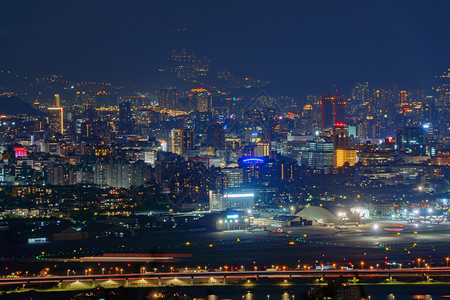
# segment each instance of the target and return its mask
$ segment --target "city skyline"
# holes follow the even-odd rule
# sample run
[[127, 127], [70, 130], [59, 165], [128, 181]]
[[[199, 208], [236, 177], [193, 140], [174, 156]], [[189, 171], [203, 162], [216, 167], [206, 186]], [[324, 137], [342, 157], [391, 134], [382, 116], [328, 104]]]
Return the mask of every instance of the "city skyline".
[[450, 1], [395, 1], [224, 1], [49, 1], [0, 2], [0, 186], [0, 297], [27, 299], [43, 297], [81, 299], [281, 299], [426, 299], [448, 297], [450, 270], [450, 62], [447, 17]]

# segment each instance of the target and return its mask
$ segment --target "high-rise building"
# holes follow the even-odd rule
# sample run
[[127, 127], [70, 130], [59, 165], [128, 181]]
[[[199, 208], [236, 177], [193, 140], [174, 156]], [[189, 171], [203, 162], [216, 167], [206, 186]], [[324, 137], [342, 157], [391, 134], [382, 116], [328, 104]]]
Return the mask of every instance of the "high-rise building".
[[334, 131], [333, 129], [332, 137], [335, 148], [336, 149], [348, 149], [350, 146], [350, 141], [348, 128], [347, 128], [343, 126], [335, 126]]
[[171, 88], [166, 88], [159, 91], [158, 96], [159, 104], [160, 108], [172, 110], [179, 110], [178, 103], [178, 97], [176, 88], [175, 88], [169, 87]]
[[118, 162], [108, 161], [104, 163], [97, 162], [94, 166], [94, 183], [100, 185], [121, 188], [129, 188], [132, 186], [140, 186], [144, 184], [149, 180], [151, 167], [143, 162], [134, 162], [122, 161]]
[[129, 102], [121, 102], [119, 106], [119, 119], [118, 128], [119, 132], [127, 134], [129, 134], [133, 133], [134, 129], [134, 120], [131, 109], [131, 103]]
[[59, 107], [50, 107], [52, 108], [48, 108], [49, 114], [49, 129], [52, 134], [64, 134], [64, 127], [63, 112], [63, 108]]
[[169, 151], [176, 154], [181, 155], [186, 153], [186, 151], [194, 149], [194, 129], [188, 128], [184, 128], [180, 129], [172, 129], [170, 133], [170, 146]]
[[322, 94], [322, 102], [321, 100], [322, 108], [322, 130], [332, 127], [334, 124], [333, 125], [334, 116], [333, 118], [334, 106], [334, 97], [329, 94]]
[[335, 168], [338, 168], [344, 166], [347, 162], [349, 166], [353, 166], [356, 164], [357, 160], [357, 150], [343, 149], [336, 149], [335, 154]]
[[49, 114], [49, 129], [50, 133], [55, 134], [64, 134], [64, 118], [63, 109], [60, 104], [60, 99], [59, 94], [55, 94], [55, 106], [53, 107], [48, 108]]
[[408, 93], [405, 91], [403, 90], [399, 92], [400, 96], [400, 104], [401, 106], [408, 105]]
[[203, 88], [199, 88], [197, 89], [193, 89], [191, 90], [191, 94], [189, 96], [189, 101], [193, 107], [195, 104], [198, 112], [207, 112], [212, 111], [212, 94], [205, 89]]
[[336, 124], [345, 123], [345, 108], [346, 102], [343, 96], [338, 95], [326, 94], [322, 94], [322, 102], [321, 100], [322, 108], [322, 130], [329, 128], [331, 128]]
[[259, 142], [255, 148], [254, 152], [255, 156], [260, 157], [269, 156], [270, 152], [270, 142]]
[[426, 153], [425, 136], [425, 130], [421, 127], [406, 127], [397, 129], [396, 134], [396, 139], [397, 149], [410, 153], [418, 155], [423, 155]]
[[368, 82], [363, 82], [365, 83], [357, 83], [355, 87], [353, 88], [351, 98], [351, 104], [354, 105], [361, 105], [369, 101], [370, 97], [370, 91]]
[[221, 169], [221, 171], [223, 173], [224, 177], [223, 182], [224, 185], [224, 189], [228, 189], [237, 188], [241, 187], [243, 183], [243, 169], [241, 168], [225, 168]]
[[334, 99], [334, 110], [333, 114], [334, 118], [334, 124], [344, 124], [345, 122], [345, 110], [346, 102], [343, 96], [336, 96]]

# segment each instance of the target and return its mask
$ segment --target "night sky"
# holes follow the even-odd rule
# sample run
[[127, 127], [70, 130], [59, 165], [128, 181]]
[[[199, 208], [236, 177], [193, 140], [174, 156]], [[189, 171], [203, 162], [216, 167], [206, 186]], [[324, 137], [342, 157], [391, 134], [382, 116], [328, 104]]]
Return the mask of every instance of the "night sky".
[[186, 49], [211, 58], [213, 69], [227, 69], [234, 73], [278, 82], [273, 86], [277, 93], [299, 95], [329, 89], [333, 84], [342, 89], [349, 89], [357, 81], [367, 81], [378, 84], [398, 83], [406, 88], [428, 88], [433, 76], [450, 68], [450, 28], [449, 23], [450, 1], [408, 0], [346, 1], [342, 0], [324, 1], [260, 1], [172, 1], [168, 0], [148, 1], [2, 1], [0, 3], [0, 67], [30, 74], [58, 73], [75, 80], [106, 80], [116, 82], [135, 81], [145, 83], [161, 81], [157, 68], [162, 65], [172, 49]]

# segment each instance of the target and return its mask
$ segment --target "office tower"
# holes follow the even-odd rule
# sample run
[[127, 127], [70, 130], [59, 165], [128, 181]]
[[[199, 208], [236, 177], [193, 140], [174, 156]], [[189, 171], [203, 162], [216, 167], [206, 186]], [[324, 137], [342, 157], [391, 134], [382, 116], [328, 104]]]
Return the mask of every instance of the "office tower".
[[52, 108], [48, 108], [49, 114], [49, 129], [52, 134], [64, 134], [63, 129], [63, 123], [64, 125], [63, 116], [63, 108], [59, 107], [50, 107]]
[[326, 94], [322, 94], [322, 99], [321, 103], [322, 107], [322, 130], [329, 128], [331, 128], [336, 124], [345, 123], [345, 107], [346, 103], [344, 97], [339, 95]]
[[425, 132], [423, 128], [419, 127], [406, 127], [397, 129], [396, 134], [396, 139], [397, 149], [410, 153], [418, 155], [423, 155], [426, 153], [425, 136]]
[[159, 103], [159, 107], [163, 109], [175, 110], [179, 110], [178, 103], [178, 97], [176, 88], [169, 87], [171, 88], [166, 88], [159, 91], [158, 96]]
[[346, 102], [343, 96], [335, 96], [334, 99], [334, 114], [333, 112], [334, 118], [334, 124], [344, 124], [345, 122], [345, 110]]
[[205, 89], [203, 88], [199, 88], [197, 89], [193, 89], [191, 90], [191, 94], [189, 96], [189, 103], [190, 109], [194, 106], [196, 105], [197, 111], [202, 112], [207, 112], [212, 110], [212, 94]]
[[131, 103], [129, 102], [121, 102], [119, 106], [119, 119], [118, 128], [119, 132], [126, 134], [130, 134], [133, 133], [134, 127], [134, 119], [132, 115], [131, 108]]
[[353, 88], [351, 98], [351, 104], [354, 105], [361, 105], [364, 103], [369, 101], [370, 97], [370, 91], [368, 82], [363, 82], [365, 83], [357, 83], [355, 87]]
[[170, 133], [170, 152], [175, 153], [179, 155], [185, 154], [187, 150], [193, 150], [194, 148], [194, 129], [188, 128], [185, 128], [181, 129], [172, 129]]
[[223, 181], [224, 188], [225, 190], [234, 188], [238, 188], [242, 186], [243, 184], [243, 169], [241, 168], [224, 168], [220, 170], [224, 176]]
[[334, 106], [334, 98], [329, 94], [322, 94], [322, 102], [321, 100], [322, 108], [322, 131], [323, 129], [332, 127], [334, 125], [333, 122], [334, 116], [333, 118]]
[[226, 148], [225, 141], [225, 131], [222, 125], [214, 124], [212, 125], [208, 125], [206, 131], [206, 142], [208, 146], [213, 147], [219, 149], [224, 149]]
[[260, 157], [269, 156], [270, 152], [270, 142], [259, 142], [255, 148], [255, 149], [254, 153], [256, 157]]
[[357, 150], [345, 149], [337, 149], [335, 152], [335, 168], [338, 168], [344, 166], [347, 162], [349, 166], [353, 166], [356, 164], [357, 160]]
[[400, 91], [400, 104], [401, 106], [408, 105], [408, 95], [406, 91]]
[[335, 126], [333, 130], [332, 138], [335, 149], [348, 149], [350, 146], [350, 141], [348, 129], [343, 126]]
[[304, 167], [314, 169], [321, 170], [327, 174], [334, 165], [334, 151], [335, 147], [333, 143], [329, 142], [321, 141], [311, 141], [306, 143], [301, 151], [300, 150], [299, 156], [301, 160], [301, 165]]
[[60, 99], [59, 94], [55, 94], [55, 106], [53, 107], [48, 108], [49, 114], [49, 129], [50, 133], [55, 134], [64, 134], [64, 128], [63, 109], [60, 105]]

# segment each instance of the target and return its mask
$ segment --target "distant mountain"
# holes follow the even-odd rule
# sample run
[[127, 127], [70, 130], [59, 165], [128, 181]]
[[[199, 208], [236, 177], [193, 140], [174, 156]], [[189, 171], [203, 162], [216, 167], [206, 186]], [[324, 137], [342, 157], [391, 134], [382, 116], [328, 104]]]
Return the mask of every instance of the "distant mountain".
[[33, 116], [38, 116], [43, 114], [38, 110], [32, 107], [32, 105], [24, 101], [17, 97], [0, 97], [0, 115], [12, 115], [25, 114]]

